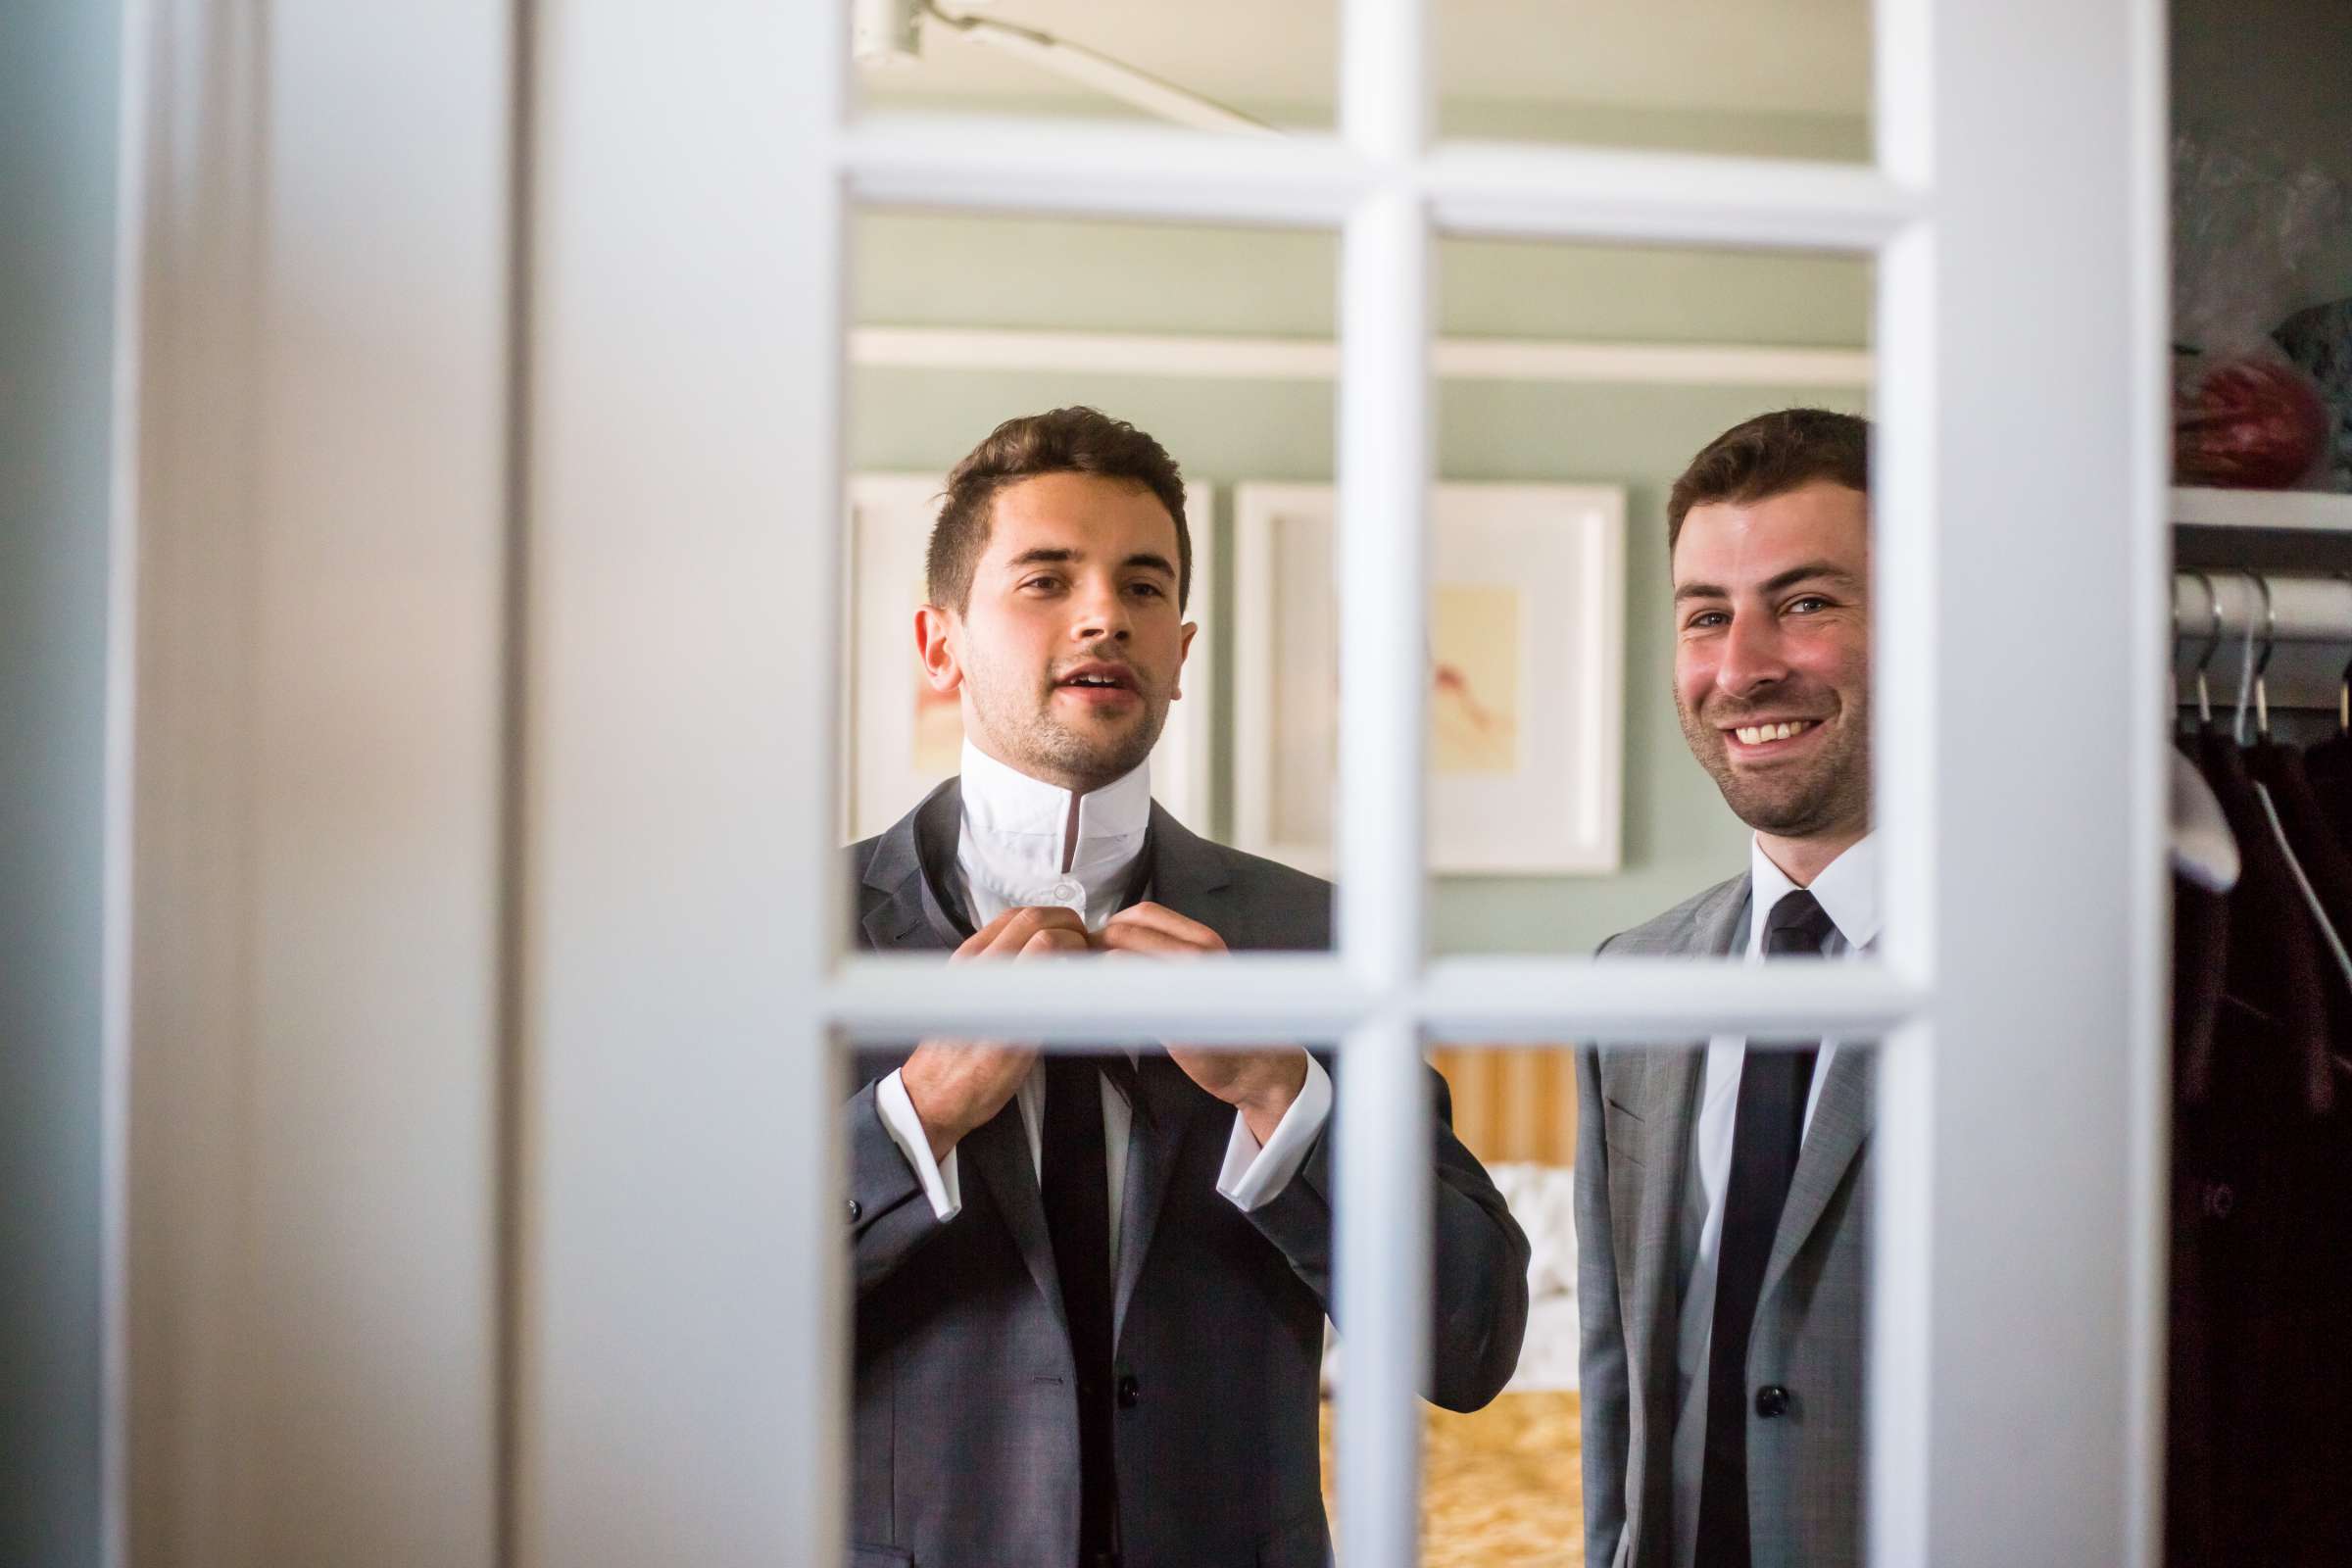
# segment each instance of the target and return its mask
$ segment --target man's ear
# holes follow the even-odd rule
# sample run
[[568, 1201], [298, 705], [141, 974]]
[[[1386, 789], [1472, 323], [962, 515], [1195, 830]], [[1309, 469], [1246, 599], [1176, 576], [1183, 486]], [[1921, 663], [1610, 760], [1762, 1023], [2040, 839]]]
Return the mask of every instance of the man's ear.
[[1182, 667], [1189, 656], [1189, 651], [1200, 628], [1197, 623], [1187, 623], [1181, 629], [1178, 671], [1176, 679], [1171, 683], [1170, 700], [1182, 699], [1181, 683]]
[[953, 614], [935, 606], [925, 605], [916, 611], [914, 626], [919, 658], [931, 689], [943, 695], [957, 691], [963, 681]]

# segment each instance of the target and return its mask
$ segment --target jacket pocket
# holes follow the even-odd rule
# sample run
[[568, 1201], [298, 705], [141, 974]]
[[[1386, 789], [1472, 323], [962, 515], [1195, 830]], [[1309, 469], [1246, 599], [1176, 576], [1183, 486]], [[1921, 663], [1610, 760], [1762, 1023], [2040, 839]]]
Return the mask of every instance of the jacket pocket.
[[1255, 1559], [1257, 1568], [1330, 1568], [1332, 1561], [1327, 1524], [1321, 1505], [1317, 1504], [1312, 1511], [1297, 1515], [1258, 1542]]
[[851, 1544], [848, 1568], [914, 1568], [914, 1559], [910, 1553], [895, 1548], [877, 1545]]

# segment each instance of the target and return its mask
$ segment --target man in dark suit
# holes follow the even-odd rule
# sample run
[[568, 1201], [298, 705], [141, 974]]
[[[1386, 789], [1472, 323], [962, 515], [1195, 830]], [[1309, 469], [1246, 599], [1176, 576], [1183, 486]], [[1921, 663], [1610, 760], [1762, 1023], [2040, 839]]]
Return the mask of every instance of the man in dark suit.
[[[1011, 1042], [926, 1041], [910, 1051], [861, 1052], [846, 1115], [857, 1298], [853, 1560], [860, 1564], [1306, 1568], [1330, 1556], [1318, 1477], [1318, 1373], [1332, 1281], [1331, 1069], [1297, 1046], [1050, 1055]], [[1048, 958], [1329, 947], [1331, 889], [1319, 880], [1196, 837], [1151, 801], [1147, 766], [1195, 628], [1182, 622], [1192, 562], [1177, 466], [1151, 437], [1089, 409], [1068, 409], [1004, 423], [950, 474], [914, 629], [931, 685], [958, 697], [966, 738], [962, 770], [889, 831], [852, 849], [859, 946], [1035, 963], [1039, 986], [1054, 983]], [[1428, 1153], [1436, 1165], [1433, 1399], [1463, 1411], [1489, 1401], [1513, 1371], [1526, 1321], [1528, 1245], [1483, 1169], [1452, 1135], [1441, 1081]]]
[[[1736, 1033], [1680, 1049], [1601, 1046], [1580, 1053], [1577, 1184], [1587, 1562], [1595, 1568], [1846, 1568], [1860, 1562], [1863, 1519], [1862, 1347], [1869, 1259], [1871, 1054], [1857, 1040], [1754, 1050]], [[1879, 934], [1878, 883], [1870, 806], [1867, 426], [1853, 415], [1798, 408], [1762, 416], [1724, 433], [1696, 456], [1669, 498], [1677, 706], [1688, 742], [1735, 813], [1754, 830], [1746, 870], [1603, 945], [1603, 956], [1821, 959], [1867, 952]]]

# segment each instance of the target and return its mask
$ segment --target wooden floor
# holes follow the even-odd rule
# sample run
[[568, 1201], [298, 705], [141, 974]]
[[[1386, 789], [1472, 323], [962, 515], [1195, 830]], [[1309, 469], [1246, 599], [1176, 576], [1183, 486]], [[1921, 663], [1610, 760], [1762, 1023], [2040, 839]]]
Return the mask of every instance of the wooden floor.
[[[1505, 1393], [1486, 1409], [1466, 1416], [1426, 1406], [1423, 1562], [1430, 1568], [1582, 1568], [1581, 1449], [1579, 1396], [1574, 1392]], [[1338, 1519], [1331, 1446], [1331, 1405], [1322, 1412], [1326, 1507]], [[1337, 1556], [1344, 1566], [1347, 1556], [1343, 1543]]]

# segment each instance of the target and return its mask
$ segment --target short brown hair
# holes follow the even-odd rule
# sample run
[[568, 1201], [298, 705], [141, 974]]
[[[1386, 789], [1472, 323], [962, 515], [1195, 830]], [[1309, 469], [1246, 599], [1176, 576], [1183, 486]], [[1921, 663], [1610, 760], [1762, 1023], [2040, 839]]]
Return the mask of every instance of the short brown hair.
[[1192, 568], [1192, 547], [1185, 513], [1185, 487], [1176, 462], [1156, 440], [1128, 423], [1082, 405], [1005, 420], [956, 465], [948, 477], [946, 497], [928, 542], [925, 588], [932, 604], [965, 612], [976, 568], [990, 537], [994, 497], [1004, 488], [1019, 480], [1058, 472], [1079, 472], [1129, 481], [1150, 490], [1173, 518], [1178, 544], [1178, 604], [1180, 612], [1188, 599]]
[[1782, 495], [1820, 480], [1834, 482], [1868, 495], [1869, 423], [1862, 416], [1815, 408], [1791, 408], [1755, 416], [1724, 432], [1702, 449], [1672, 486], [1667, 513], [1669, 550], [1676, 546], [1687, 513], [1695, 506], [1723, 503], [1751, 504]]

